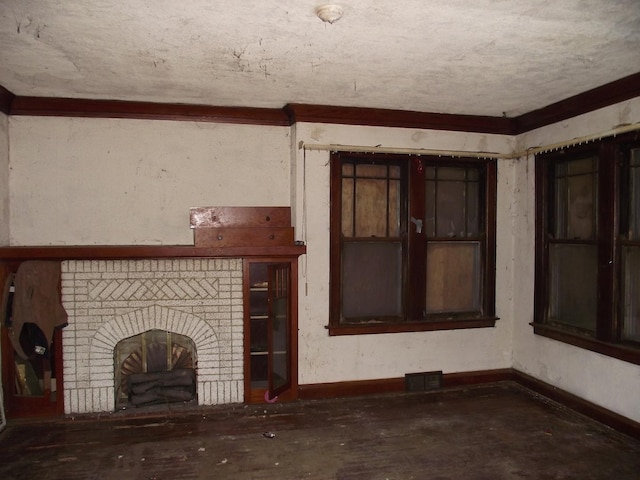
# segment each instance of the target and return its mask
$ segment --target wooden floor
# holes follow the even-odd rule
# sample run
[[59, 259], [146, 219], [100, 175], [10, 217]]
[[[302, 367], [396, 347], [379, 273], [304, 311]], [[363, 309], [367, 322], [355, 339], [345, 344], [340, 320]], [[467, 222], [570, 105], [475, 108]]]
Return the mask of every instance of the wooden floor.
[[114, 414], [105, 419], [86, 417], [37, 423], [11, 422], [0, 436], [0, 479], [116, 479], [120, 480], [227, 479], [533, 479], [640, 479], [640, 441], [627, 437], [533, 394], [514, 384], [502, 383], [488, 386], [423, 393], [398, 394], [256, 406], [233, 405], [172, 412], [169, 416], [150, 413], [138, 416]]

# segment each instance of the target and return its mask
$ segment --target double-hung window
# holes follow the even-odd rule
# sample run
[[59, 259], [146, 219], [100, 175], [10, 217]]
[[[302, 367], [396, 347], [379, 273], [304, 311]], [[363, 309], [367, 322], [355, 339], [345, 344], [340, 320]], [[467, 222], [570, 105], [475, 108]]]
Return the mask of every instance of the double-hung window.
[[608, 139], [536, 156], [536, 276], [534, 329], [536, 333], [634, 363], [640, 363], [640, 139], [635, 135]]
[[464, 159], [447, 159], [424, 156], [369, 154], [337, 152], [331, 156], [331, 282], [329, 330], [331, 334], [350, 334], [464, 328], [493, 326], [495, 322], [495, 218], [496, 168], [494, 160]]

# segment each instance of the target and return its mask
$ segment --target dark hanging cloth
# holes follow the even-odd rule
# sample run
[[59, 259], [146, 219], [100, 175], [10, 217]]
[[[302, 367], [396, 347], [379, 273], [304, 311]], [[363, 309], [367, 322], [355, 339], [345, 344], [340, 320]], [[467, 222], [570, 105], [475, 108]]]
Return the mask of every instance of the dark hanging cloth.
[[[15, 291], [13, 295], [11, 324], [9, 331], [9, 337], [16, 352], [21, 358], [27, 360], [35, 354], [43, 355], [48, 352], [52, 342], [55, 329], [65, 327], [68, 323], [68, 316], [61, 303], [59, 292], [61, 269], [59, 262], [37, 261], [26, 261], [20, 265], [14, 279]], [[20, 337], [25, 324], [32, 324], [38, 327], [46, 339], [46, 353], [39, 349], [34, 352], [25, 352], [20, 341]], [[40, 341], [36, 343], [44, 343]]]

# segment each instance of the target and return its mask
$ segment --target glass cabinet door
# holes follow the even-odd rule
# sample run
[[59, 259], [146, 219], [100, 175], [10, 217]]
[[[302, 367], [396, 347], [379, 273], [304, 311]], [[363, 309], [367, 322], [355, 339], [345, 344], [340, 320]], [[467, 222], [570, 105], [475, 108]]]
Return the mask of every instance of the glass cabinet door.
[[268, 385], [268, 354], [269, 332], [269, 309], [268, 264], [261, 262], [252, 262], [249, 267], [249, 291], [248, 314], [249, 362], [248, 366], [251, 390], [266, 389]]
[[244, 268], [245, 282], [245, 297], [244, 301], [245, 315], [245, 401], [249, 403], [275, 402], [277, 396], [281, 400], [297, 399], [297, 345], [295, 335], [297, 331], [296, 302], [297, 289], [294, 282], [296, 277], [296, 266], [291, 259], [266, 258], [246, 260]]
[[269, 267], [269, 360], [269, 378], [268, 397], [273, 398], [289, 388], [291, 381], [290, 336], [290, 264], [277, 264]]

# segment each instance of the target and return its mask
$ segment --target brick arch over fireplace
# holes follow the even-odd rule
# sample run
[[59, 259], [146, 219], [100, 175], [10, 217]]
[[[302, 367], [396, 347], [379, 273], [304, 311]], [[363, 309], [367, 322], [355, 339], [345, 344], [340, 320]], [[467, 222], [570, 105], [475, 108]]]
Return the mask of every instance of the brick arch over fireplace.
[[[156, 305], [138, 309], [116, 317], [102, 325], [91, 339], [89, 375], [91, 388], [103, 388], [109, 381], [113, 386], [114, 376], [114, 349], [119, 341], [150, 330], [162, 330], [186, 336], [192, 339], [196, 347], [198, 383], [199, 390], [204, 387], [210, 382], [217, 382], [220, 378], [220, 356], [218, 339], [212, 327], [207, 324], [204, 320], [192, 314], [167, 307]], [[104, 405], [104, 409], [113, 409], [113, 402], [110, 406]]]
[[[119, 316], [101, 326], [92, 339], [90, 354], [92, 359], [96, 358], [113, 359], [114, 348], [118, 342], [125, 339], [153, 329], [163, 330], [186, 336], [192, 339], [196, 347], [196, 353], [198, 358], [202, 356], [208, 359], [207, 363], [215, 362], [216, 357], [219, 357], [218, 340], [214, 331], [204, 320], [191, 314], [167, 307], [156, 305], [132, 311], [124, 315]], [[199, 373], [213, 375], [217, 372], [207, 371], [207, 365], [199, 365]]]

